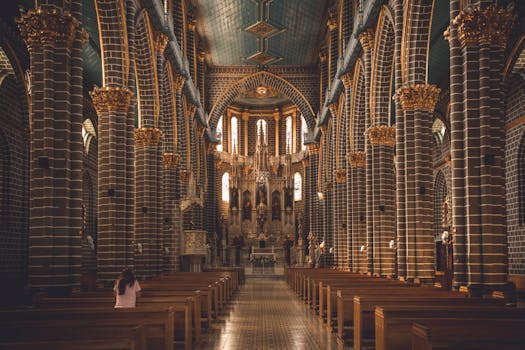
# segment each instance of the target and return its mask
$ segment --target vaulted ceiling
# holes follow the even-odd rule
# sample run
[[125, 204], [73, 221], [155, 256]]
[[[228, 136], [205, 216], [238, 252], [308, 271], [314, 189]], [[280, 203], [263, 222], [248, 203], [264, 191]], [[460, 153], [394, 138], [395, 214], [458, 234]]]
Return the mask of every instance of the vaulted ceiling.
[[197, 29], [200, 36], [204, 41], [208, 65], [213, 66], [263, 65], [273, 64], [286, 65], [311, 66], [316, 64], [318, 57], [318, 51], [320, 38], [326, 29], [327, 7], [329, 0], [191, 0], [197, 11]]

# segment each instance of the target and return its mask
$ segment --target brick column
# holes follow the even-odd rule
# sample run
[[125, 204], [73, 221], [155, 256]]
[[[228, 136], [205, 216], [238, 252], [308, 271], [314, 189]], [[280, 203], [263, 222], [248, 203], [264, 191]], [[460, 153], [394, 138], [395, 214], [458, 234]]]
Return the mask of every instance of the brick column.
[[318, 173], [319, 143], [314, 143], [312, 144], [307, 144], [308, 162], [305, 172], [305, 182], [303, 185], [309, 192], [307, 195], [308, 203], [307, 214], [309, 219], [307, 235], [311, 232], [318, 236], [321, 231], [320, 225], [319, 210], [318, 185]]
[[99, 118], [98, 150], [98, 263], [99, 279], [108, 282], [112, 282], [124, 266], [133, 266], [133, 249], [132, 245], [133, 229], [129, 226], [132, 221], [132, 215], [129, 211], [128, 197], [133, 197], [134, 193], [127, 193], [127, 156], [126, 132], [127, 126], [126, 117], [132, 103], [133, 93], [128, 88], [113, 86], [96, 88], [90, 93]]
[[[505, 120], [504, 113], [503, 90], [501, 74], [505, 57], [504, 52], [509, 34], [516, 17], [502, 8], [490, 6], [485, 8], [469, 8], [459, 13], [453, 21], [453, 25], [456, 29], [462, 56], [463, 80], [463, 111], [464, 125], [463, 142], [465, 163], [464, 168], [466, 189], [464, 207], [468, 209], [466, 213], [466, 242], [468, 254], [466, 260], [468, 265], [467, 274], [467, 283], [473, 289], [486, 287], [495, 288], [504, 284], [507, 278], [507, 261], [505, 197], [501, 195], [505, 190], [505, 168], [504, 149], [505, 139], [504, 126]], [[463, 233], [456, 228], [456, 238]], [[452, 158], [454, 167], [454, 158], [454, 152]]]
[[373, 274], [381, 276], [391, 276], [394, 272], [394, 253], [389, 247], [389, 241], [395, 238], [395, 178], [393, 161], [395, 140], [395, 127], [379, 125], [366, 129], [369, 141], [366, 153], [367, 187], [367, 235], [369, 267], [372, 258]]
[[405, 194], [402, 198], [406, 215], [404, 219], [406, 225], [404, 231], [406, 235], [404, 240], [406, 261], [406, 278], [411, 280], [415, 278], [431, 280], [434, 278], [434, 258], [435, 254], [434, 237], [432, 228], [433, 222], [433, 201], [432, 190], [433, 186], [432, 157], [428, 150], [432, 149], [432, 134], [433, 112], [439, 96], [440, 89], [434, 85], [417, 84], [402, 87], [398, 90], [396, 96], [400, 99], [400, 103], [404, 113], [404, 153], [411, 156], [404, 159], [405, 182]]
[[29, 284], [33, 287], [68, 289], [79, 284], [81, 256], [80, 245], [81, 215], [81, 200], [82, 138], [81, 134], [82, 112], [82, 46], [86, 36], [79, 26], [82, 9], [81, 2], [73, 1], [70, 5], [71, 12], [57, 8], [39, 7], [24, 14], [17, 20], [21, 35], [27, 45], [30, 56], [31, 87], [30, 116], [30, 162], [29, 243], [28, 264]]
[[352, 151], [347, 154], [347, 160], [350, 170], [351, 187], [350, 218], [351, 223], [350, 230], [351, 234], [349, 238], [350, 240], [349, 248], [351, 255], [351, 271], [356, 272], [367, 272], [367, 257], [365, 251], [361, 251], [361, 247], [366, 245], [366, 191], [366, 155], [364, 151]]
[[136, 273], [143, 278], [152, 277], [160, 272], [161, 260], [160, 252], [161, 238], [160, 232], [161, 200], [160, 185], [159, 180], [162, 178], [161, 173], [161, 162], [160, 141], [162, 137], [162, 133], [160, 129], [156, 128], [139, 128], [135, 130], [135, 176], [136, 188], [135, 207], [135, 242], [141, 249], [136, 249], [135, 262]]

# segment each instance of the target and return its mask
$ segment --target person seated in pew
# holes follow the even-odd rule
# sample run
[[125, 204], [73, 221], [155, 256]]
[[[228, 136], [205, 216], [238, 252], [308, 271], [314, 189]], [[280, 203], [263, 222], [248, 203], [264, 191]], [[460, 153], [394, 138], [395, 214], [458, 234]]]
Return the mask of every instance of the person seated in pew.
[[121, 273], [115, 283], [114, 290], [116, 298], [115, 308], [132, 308], [136, 306], [136, 298], [140, 297], [141, 287], [132, 270], [126, 267]]

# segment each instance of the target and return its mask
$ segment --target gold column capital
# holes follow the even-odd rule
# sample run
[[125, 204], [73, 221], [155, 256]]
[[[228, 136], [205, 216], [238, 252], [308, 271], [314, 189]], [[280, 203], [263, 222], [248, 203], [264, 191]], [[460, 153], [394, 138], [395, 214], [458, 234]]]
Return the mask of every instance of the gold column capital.
[[333, 118], [337, 118], [338, 106], [337, 102], [334, 102], [330, 104], [329, 103], [328, 108], [331, 113]]
[[327, 54], [325, 50], [321, 49], [321, 51], [319, 53], [319, 58], [321, 63], [322, 63], [326, 62], [327, 58]]
[[199, 61], [200, 63], [201, 61], [201, 63], [205, 61], [206, 55], [205, 51], [199, 51], [197, 55], [197, 57]]
[[359, 40], [364, 51], [368, 51], [371, 50], [374, 45], [375, 34], [375, 30], [371, 29], [373, 28], [368, 28], [359, 34]]
[[162, 137], [162, 131], [157, 128], [137, 128], [134, 135], [135, 145], [144, 147], [149, 146], [157, 146], [160, 141]]
[[373, 145], [380, 145], [394, 147], [396, 139], [395, 137], [396, 130], [395, 132], [395, 127], [384, 125], [373, 126], [368, 128], [366, 132], [369, 138], [370, 143]]
[[318, 154], [319, 150], [319, 143], [315, 142], [316, 143], [310, 143], [306, 144], [307, 150], [309, 155], [314, 155]]
[[76, 34], [76, 30], [79, 25], [79, 21], [75, 18], [67, 11], [55, 8], [50, 9], [46, 8], [32, 9], [23, 14], [16, 21], [19, 27], [21, 35], [29, 49], [40, 45], [54, 43], [60, 43], [65, 44], [70, 47], [74, 40]]
[[155, 48], [159, 53], [163, 53], [169, 41], [169, 37], [163, 32], [158, 30], [154, 32], [154, 44]]
[[347, 161], [351, 168], [365, 168], [366, 166], [366, 153], [363, 151], [355, 151], [353, 152], [349, 152], [346, 157]]
[[180, 93], [182, 91], [185, 81], [186, 80], [184, 76], [180, 74], [175, 74], [174, 77], [174, 83], [176, 91]]
[[169, 153], [164, 153], [162, 157], [162, 164], [164, 168], [168, 169], [172, 169], [177, 167], [180, 157], [181, 156], [177, 153], [167, 152]]
[[133, 102], [133, 92], [126, 87], [112, 86], [106, 86], [102, 87], [96, 87], [90, 93], [94, 106], [99, 116], [104, 112], [111, 112], [111, 111], [123, 113], [127, 112]]
[[345, 89], [348, 90], [351, 86], [353, 82], [353, 78], [351, 73], [349, 72], [348, 72], [344, 74], [340, 78], [342, 82]]
[[517, 18], [516, 15], [503, 8], [499, 8], [492, 5], [484, 9], [476, 8], [466, 8], [453, 20], [453, 24], [457, 26], [459, 40], [462, 47], [470, 45], [475, 45], [481, 43], [490, 43], [502, 48], [506, 46], [513, 24]]
[[335, 31], [333, 30], [337, 29], [337, 19], [335, 18], [329, 18], [327, 21], [327, 26], [330, 32], [331, 31]]
[[403, 111], [420, 110], [427, 111], [432, 113], [438, 100], [441, 89], [435, 85], [425, 84], [415, 84], [413, 85], [409, 85], [399, 88], [396, 93], [395, 98], [399, 98]]
[[345, 183], [346, 181], [347, 170], [343, 168], [339, 168], [334, 171], [334, 174], [336, 179], [336, 183]]

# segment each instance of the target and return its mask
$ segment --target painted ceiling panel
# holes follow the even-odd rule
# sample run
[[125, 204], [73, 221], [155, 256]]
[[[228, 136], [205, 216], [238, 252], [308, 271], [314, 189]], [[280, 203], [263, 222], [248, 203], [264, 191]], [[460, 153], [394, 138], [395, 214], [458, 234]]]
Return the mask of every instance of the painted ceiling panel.
[[[327, 0], [227, 0], [223, 1], [209, 0], [193, 0], [194, 4], [197, 8], [198, 28], [199, 33], [206, 43], [206, 48], [209, 66], [228, 66], [250, 64], [255, 64], [267, 61], [285, 65], [311, 66], [316, 64], [318, 52], [318, 43], [320, 36], [326, 29], [325, 23]], [[260, 27], [261, 35], [257, 35], [246, 29], [260, 21], [264, 22]]]

